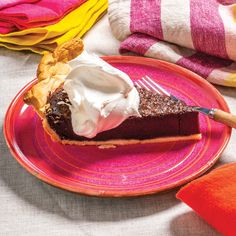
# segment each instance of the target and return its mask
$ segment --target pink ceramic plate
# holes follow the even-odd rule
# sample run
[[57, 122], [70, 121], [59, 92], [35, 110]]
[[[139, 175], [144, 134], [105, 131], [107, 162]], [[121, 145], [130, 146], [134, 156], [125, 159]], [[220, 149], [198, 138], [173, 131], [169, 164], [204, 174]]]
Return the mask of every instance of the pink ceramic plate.
[[[55, 186], [68, 190], [89, 195], [118, 197], [144, 195], [154, 193], [181, 185], [193, 179], [202, 174], [214, 164], [226, 146], [230, 137], [231, 129], [213, 121], [204, 116], [200, 115], [200, 124], [202, 136], [201, 141], [191, 141], [141, 145], [121, 146], [114, 149], [99, 149], [95, 147], [83, 147], [63, 145], [53, 142], [43, 129], [40, 120], [32, 108], [24, 104], [22, 100], [23, 95], [37, 80], [33, 80], [20, 91], [12, 102], [6, 114], [4, 130], [6, 139], [12, 154], [22, 166], [35, 176], [44, 181]], [[189, 104], [220, 108], [228, 112], [228, 107], [222, 97], [213, 86], [195, 74], [178, 66], [166, 62], [140, 57], [127, 57], [114, 56], [103, 58], [114, 66], [127, 73], [135, 81], [145, 75], [149, 75], [169, 91]]]

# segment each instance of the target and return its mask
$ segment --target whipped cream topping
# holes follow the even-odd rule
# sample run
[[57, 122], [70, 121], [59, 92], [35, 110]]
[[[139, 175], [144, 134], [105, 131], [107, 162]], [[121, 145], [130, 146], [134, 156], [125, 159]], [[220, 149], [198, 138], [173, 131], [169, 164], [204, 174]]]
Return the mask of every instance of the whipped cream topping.
[[66, 78], [64, 85], [64, 88], [68, 95], [71, 103], [70, 107], [73, 131], [78, 135], [89, 138], [93, 138], [100, 132], [114, 128], [121, 124], [124, 120], [131, 116], [139, 116], [138, 108], [139, 106], [139, 95], [131, 80], [128, 75], [110, 65], [95, 55], [91, 55], [86, 52], [84, 52], [79, 56], [68, 63], [71, 67], [71, 71]]

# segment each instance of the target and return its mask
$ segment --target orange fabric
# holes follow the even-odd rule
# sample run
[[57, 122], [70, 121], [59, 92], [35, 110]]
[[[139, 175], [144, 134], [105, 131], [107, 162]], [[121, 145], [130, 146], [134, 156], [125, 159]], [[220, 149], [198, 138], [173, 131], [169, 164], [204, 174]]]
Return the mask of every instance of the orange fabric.
[[216, 229], [224, 235], [231, 236], [236, 236], [236, 163], [232, 164], [228, 164], [214, 170], [210, 173], [198, 179], [193, 181], [185, 186], [177, 193], [176, 197], [184, 202], [188, 205], [194, 210], [204, 219]]

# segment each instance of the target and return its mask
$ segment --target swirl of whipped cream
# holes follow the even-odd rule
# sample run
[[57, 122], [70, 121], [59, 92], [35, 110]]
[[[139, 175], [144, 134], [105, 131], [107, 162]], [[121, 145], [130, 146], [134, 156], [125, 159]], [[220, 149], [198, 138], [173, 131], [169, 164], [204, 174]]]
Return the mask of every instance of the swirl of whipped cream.
[[121, 124], [124, 120], [131, 116], [139, 116], [138, 108], [139, 106], [139, 95], [131, 80], [128, 75], [110, 65], [95, 55], [91, 55], [84, 51], [80, 56], [69, 62], [71, 67], [71, 71], [65, 79], [64, 88], [68, 95], [71, 103], [70, 107], [73, 131], [78, 135], [89, 138], [93, 138], [100, 132], [114, 128]]

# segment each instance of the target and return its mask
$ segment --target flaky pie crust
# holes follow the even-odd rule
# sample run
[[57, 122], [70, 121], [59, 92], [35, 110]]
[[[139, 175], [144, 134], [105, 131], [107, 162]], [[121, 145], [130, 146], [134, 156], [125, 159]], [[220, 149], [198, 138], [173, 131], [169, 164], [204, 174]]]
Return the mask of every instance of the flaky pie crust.
[[70, 71], [70, 67], [68, 62], [73, 59], [80, 55], [83, 50], [83, 41], [79, 38], [75, 38], [57, 47], [52, 53], [50, 52], [46, 53], [42, 58], [38, 66], [37, 75], [38, 83], [33, 86], [24, 96], [24, 102], [29, 105], [32, 105], [37, 113], [43, 118], [45, 117], [45, 110], [48, 96], [64, 83], [64, 80], [67, 74], [68, 75]]

